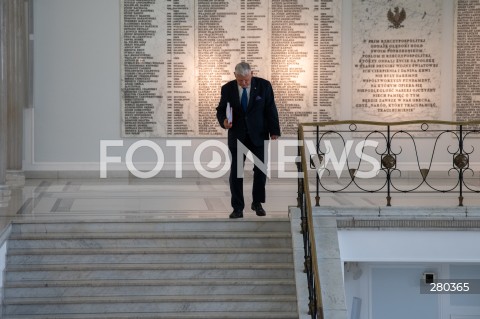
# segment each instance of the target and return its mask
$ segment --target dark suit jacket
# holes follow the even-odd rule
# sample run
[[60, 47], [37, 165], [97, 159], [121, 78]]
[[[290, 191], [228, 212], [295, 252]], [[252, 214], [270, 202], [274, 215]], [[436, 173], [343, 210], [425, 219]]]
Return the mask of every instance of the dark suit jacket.
[[274, 98], [273, 90], [270, 82], [261, 78], [253, 77], [251, 81], [249, 101], [246, 113], [242, 109], [236, 80], [231, 81], [222, 86], [221, 91], [221, 98], [217, 109], [217, 118], [221, 126], [224, 128], [223, 124], [226, 117], [226, 108], [228, 101], [233, 111], [233, 127], [229, 129], [228, 136], [228, 144], [229, 148], [235, 148], [237, 145], [237, 139], [244, 143], [248, 135], [255, 146], [260, 146], [264, 145], [264, 141], [269, 139], [269, 135], [281, 136], [278, 113]]

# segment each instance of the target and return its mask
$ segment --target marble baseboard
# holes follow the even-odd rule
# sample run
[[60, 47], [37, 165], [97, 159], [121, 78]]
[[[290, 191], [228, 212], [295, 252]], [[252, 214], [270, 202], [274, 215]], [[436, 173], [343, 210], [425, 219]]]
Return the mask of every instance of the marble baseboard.
[[[85, 170], [24, 170], [24, 178], [31, 179], [112, 179], [125, 178], [135, 180], [146, 180], [158, 178], [201, 178], [210, 179], [201, 174], [196, 170], [186, 169], [182, 170], [181, 177], [177, 176], [176, 170], [162, 170], [155, 177], [144, 179], [137, 177], [127, 170], [108, 170], [106, 178], [101, 178], [100, 170], [93, 170], [87, 169]], [[394, 176], [399, 180], [417, 180], [423, 178], [418, 170], [402, 170], [402, 177]], [[433, 170], [429, 172], [427, 180], [444, 179], [454, 179], [454, 177], [448, 175], [448, 170], [441, 170], [437, 171]], [[289, 174], [279, 176], [279, 173], [272, 169], [270, 178], [284, 180], [296, 180], [296, 172], [292, 170], [287, 172]], [[321, 177], [326, 180], [337, 180], [336, 175], [330, 176], [325, 176]], [[316, 176], [315, 170], [310, 170], [309, 176], [313, 181]], [[217, 178], [223, 179], [228, 178], [229, 174], [227, 170], [223, 175]], [[385, 176], [367, 179], [373, 181], [380, 180], [384, 180]], [[246, 168], [245, 171], [246, 176], [251, 175], [251, 169]], [[343, 177], [349, 178], [348, 173], [345, 171]]]

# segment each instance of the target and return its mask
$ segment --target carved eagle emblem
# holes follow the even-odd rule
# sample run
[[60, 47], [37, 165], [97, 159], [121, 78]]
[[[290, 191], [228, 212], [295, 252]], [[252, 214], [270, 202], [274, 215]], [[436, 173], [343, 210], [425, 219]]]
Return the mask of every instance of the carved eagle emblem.
[[404, 8], [400, 11], [399, 7], [395, 7], [393, 11], [393, 13], [391, 9], [390, 8], [387, 14], [387, 16], [388, 20], [393, 24], [389, 27], [398, 28], [402, 27], [404, 26], [400, 24], [406, 19], [406, 13]]

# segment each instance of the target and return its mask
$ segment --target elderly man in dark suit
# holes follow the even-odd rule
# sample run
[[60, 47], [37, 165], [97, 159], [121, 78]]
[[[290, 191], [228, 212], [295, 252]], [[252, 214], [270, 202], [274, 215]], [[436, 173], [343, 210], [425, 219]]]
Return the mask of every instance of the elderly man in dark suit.
[[[264, 164], [265, 160], [264, 141], [270, 139], [275, 140], [281, 135], [277, 108], [275, 103], [273, 90], [270, 81], [254, 76], [249, 64], [241, 61], [235, 68], [235, 79], [222, 86], [221, 91], [221, 98], [217, 109], [217, 118], [221, 127], [228, 130], [228, 146], [232, 157], [229, 181], [231, 193], [231, 203], [233, 210], [229, 218], [242, 218], [245, 205], [243, 193], [243, 171], [239, 172], [238, 163], [242, 171], [245, 158], [243, 153], [243, 161], [239, 164], [238, 159], [241, 143]], [[261, 204], [265, 202], [265, 196], [266, 174], [255, 164], [254, 172], [251, 209], [255, 211], [257, 216], [265, 216], [266, 213]], [[227, 117], [227, 104], [232, 108], [232, 118], [231, 123]]]

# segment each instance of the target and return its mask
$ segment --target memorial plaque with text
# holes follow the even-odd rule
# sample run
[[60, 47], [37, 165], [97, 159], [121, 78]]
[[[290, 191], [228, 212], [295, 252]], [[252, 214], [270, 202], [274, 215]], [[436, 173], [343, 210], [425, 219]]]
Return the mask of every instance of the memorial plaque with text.
[[292, 136], [296, 135], [298, 122], [334, 120], [339, 107], [340, 85], [340, 5], [330, 0], [271, 0], [267, 1], [251, 0], [228, 1], [220, 0], [122, 0], [122, 135], [129, 137], [164, 137], [173, 136], [208, 137], [225, 136], [225, 131], [218, 126], [216, 112], [221, 86], [234, 78], [233, 73], [234, 66], [241, 61], [249, 62], [257, 75], [271, 81], [274, 89], [283, 135]]
[[441, 100], [441, 79], [440, 60], [441, 56], [442, 0], [430, 0], [382, 1], [366, 0], [364, 1], [354, 1], [353, 10], [353, 109], [352, 114], [354, 119], [388, 122], [421, 119], [439, 119]]
[[480, 59], [480, 26], [479, 22], [480, 12], [480, 2], [477, 0], [456, 0], [455, 35], [455, 50], [456, 68], [455, 113], [456, 121], [463, 121], [476, 120], [480, 119], [480, 67], [479, 63]]

